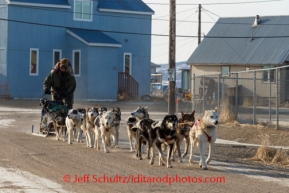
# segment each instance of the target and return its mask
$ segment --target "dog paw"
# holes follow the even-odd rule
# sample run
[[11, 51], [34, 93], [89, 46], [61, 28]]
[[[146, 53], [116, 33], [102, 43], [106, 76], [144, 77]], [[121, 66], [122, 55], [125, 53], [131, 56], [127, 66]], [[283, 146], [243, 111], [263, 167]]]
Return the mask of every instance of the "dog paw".
[[147, 159], [151, 159], [151, 157], [149, 156], [146, 157]]
[[184, 158], [185, 158], [186, 154], [182, 154], [181, 157]]
[[142, 157], [138, 157], [139, 160], [143, 160]]
[[210, 162], [210, 160], [206, 160], [206, 164], [209, 164]]
[[149, 162], [150, 165], [154, 165], [154, 162], [152, 161]]
[[171, 158], [171, 161], [175, 161], [175, 158]]
[[206, 167], [202, 167], [203, 170], [208, 170], [208, 168]]
[[190, 164], [193, 164], [193, 160], [191, 158], [189, 161]]
[[167, 168], [173, 168], [173, 166], [172, 165], [168, 165]]
[[115, 148], [119, 148], [118, 144], [117, 146], [116, 144]]
[[178, 162], [182, 163], [183, 161], [181, 157]]
[[109, 153], [109, 150], [104, 150], [105, 153]]

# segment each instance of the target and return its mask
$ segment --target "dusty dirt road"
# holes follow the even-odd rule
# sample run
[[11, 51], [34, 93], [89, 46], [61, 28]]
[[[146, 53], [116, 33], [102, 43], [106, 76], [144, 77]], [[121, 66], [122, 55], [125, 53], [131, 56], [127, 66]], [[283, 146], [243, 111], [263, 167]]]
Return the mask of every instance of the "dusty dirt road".
[[[155, 158], [155, 165], [151, 166], [147, 159], [139, 160], [135, 158], [135, 154], [129, 151], [127, 132], [124, 124], [121, 125], [120, 134], [120, 148], [111, 149], [109, 153], [104, 153], [102, 148], [99, 152], [92, 148], [87, 148], [84, 143], [74, 143], [70, 145], [62, 141], [56, 141], [52, 135], [46, 138], [30, 135], [32, 124], [37, 131], [40, 115], [40, 108], [37, 101], [29, 100], [12, 100], [10, 101], [0, 101], [0, 132], [0, 192], [126, 192], [234, 192], [238, 193], [245, 192], [288, 192], [289, 186], [289, 168], [284, 168], [268, 166], [246, 160], [254, 154], [254, 147], [235, 146], [218, 144], [216, 148], [216, 153], [208, 170], [204, 171], [199, 168], [197, 162], [199, 153], [195, 153], [195, 162], [192, 166], [188, 162], [188, 156], [184, 159], [184, 163], [172, 162], [173, 168], [168, 168], [158, 165], [158, 157]], [[126, 102], [107, 102], [102, 104], [108, 107], [120, 107], [122, 111], [122, 120], [126, 118], [132, 110], [136, 109], [137, 105], [148, 106], [151, 118], [160, 119], [167, 113], [167, 105], [163, 102], [152, 103]], [[39, 186], [26, 186], [21, 184], [19, 180], [7, 177], [15, 172], [24, 178], [27, 178]], [[93, 102], [76, 102], [75, 107], [85, 107], [100, 103]], [[191, 110], [184, 105], [181, 109], [187, 112]], [[25, 173], [27, 172], [34, 174], [33, 178]], [[51, 184], [42, 179], [51, 180]]]

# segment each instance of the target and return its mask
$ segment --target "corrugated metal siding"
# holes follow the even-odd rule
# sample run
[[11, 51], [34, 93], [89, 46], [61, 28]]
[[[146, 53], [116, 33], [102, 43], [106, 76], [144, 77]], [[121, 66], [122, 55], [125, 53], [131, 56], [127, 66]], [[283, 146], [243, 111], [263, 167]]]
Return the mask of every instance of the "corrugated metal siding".
[[153, 13], [153, 10], [148, 6], [140, 0], [103, 0], [99, 0], [98, 3], [98, 8], [112, 9], [121, 10], [131, 11], [148, 12]]
[[88, 71], [91, 70], [87, 68], [88, 62], [88, 53], [89, 48], [82, 42], [69, 35], [66, 35], [66, 43], [67, 49], [66, 47], [67, 53], [66, 57], [72, 60], [73, 56], [73, 50], [80, 50], [81, 52], [81, 76], [79, 77], [75, 77], [76, 79], [77, 85], [75, 93], [75, 99], [87, 99], [88, 89]]
[[[0, 60], [0, 84], [4, 84], [8, 82], [7, 79], [7, 44], [8, 38], [7, 40], [8, 30], [7, 32], [8, 26], [8, 22], [4, 19], [7, 19], [8, 15], [8, 11], [7, 7], [3, 6], [4, 7], [0, 7], [0, 18], [3, 18], [4, 20], [0, 20]], [[4, 0], [0, 0], [0, 4], [4, 5], [6, 4], [7, 3], [2, 1]]]
[[17, 3], [17, 2], [22, 3], [29, 3], [42, 4], [57, 5], [69, 5], [68, 1], [66, 0], [10, 0], [10, 2]]
[[[52, 69], [53, 49], [58, 49], [63, 50], [62, 55], [63, 57], [67, 57], [65, 52], [66, 48], [66, 33], [64, 29], [60, 28], [47, 27], [39, 26], [28, 26], [25, 24], [13, 23], [9, 23], [9, 38], [8, 42], [9, 44], [8, 61], [9, 61], [7, 69], [9, 73], [8, 78], [9, 85], [10, 91], [11, 96], [19, 98], [39, 98], [43, 93], [42, 86], [44, 79]], [[29, 76], [29, 71], [30, 67], [29, 60], [29, 56], [30, 48], [35, 48], [39, 49], [39, 72], [38, 76]], [[19, 31], [21, 31], [21, 36], [19, 35]]]
[[[255, 17], [241, 18], [220, 18], [190, 57], [187, 62], [187, 64], [237, 64], [260, 65], [278, 65], [282, 64], [289, 53], [289, 16], [261, 16], [261, 23], [256, 27], [252, 27]], [[260, 37], [267, 37], [269, 36], [276, 36], [276, 38], [257, 38]], [[250, 41], [252, 34], [254, 39], [255, 40]], [[285, 36], [279, 38], [277, 36]], [[238, 38], [232, 38], [234, 37], [240, 37]], [[219, 38], [212, 38], [217, 37]], [[245, 37], [247, 38], [240, 38]]]
[[88, 65], [88, 78], [89, 76], [88, 83], [89, 91], [88, 100], [93, 98], [98, 99], [107, 99], [114, 100], [117, 96], [117, 86], [118, 71], [113, 70], [113, 67], [116, 66], [120, 58], [118, 52], [118, 48], [112, 48], [108, 47], [104, 48], [97, 47], [89, 50], [89, 56], [90, 54]]
[[[144, 15], [126, 14], [114, 13], [94, 13], [92, 22], [73, 21], [73, 4], [71, 4], [72, 10], [66, 11], [61, 11], [51, 8], [36, 9], [35, 7], [9, 6], [9, 19], [21, 22], [10, 22], [8, 31], [9, 35], [9, 46], [8, 61], [7, 66], [9, 86], [10, 92], [12, 97], [35, 98], [39, 98], [43, 92], [42, 87], [43, 81], [52, 68], [52, 53], [53, 49], [58, 49], [62, 50], [62, 57], [66, 57], [72, 60], [72, 49], [81, 49], [82, 68], [81, 69], [81, 77], [76, 77], [77, 83], [77, 88], [76, 99], [83, 98], [93, 98], [108, 97], [116, 99], [117, 89], [117, 72], [123, 70], [123, 52], [132, 53], [133, 77], [140, 83], [139, 92], [140, 96], [149, 93], [150, 75], [150, 68], [151, 38], [151, 15]], [[123, 45], [121, 48], [113, 48], [109, 49], [104, 47], [93, 48], [86, 45], [66, 33], [66, 28], [76, 28], [98, 30], [104, 30], [104, 33], [111, 37]], [[39, 48], [39, 76], [29, 76], [29, 48]], [[96, 84], [89, 80], [95, 78], [90, 65], [100, 66], [103, 68], [99, 76], [112, 76], [109, 83], [104, 83], [103, 79], [98, 81], [97, 87], [104, 90], [94, 91]], [[113, 71], [113, 66], [117, 66], [117, 71]], [[149, 35], [137, 35], [137, 33], [147, 34]], [[129, 32], [136, 33], [135, 35], [129, 34]], [[85, 91], [79, 89], [81, 88], [86, 88]], [[73, 3], [73, 1], [68, 2]]]

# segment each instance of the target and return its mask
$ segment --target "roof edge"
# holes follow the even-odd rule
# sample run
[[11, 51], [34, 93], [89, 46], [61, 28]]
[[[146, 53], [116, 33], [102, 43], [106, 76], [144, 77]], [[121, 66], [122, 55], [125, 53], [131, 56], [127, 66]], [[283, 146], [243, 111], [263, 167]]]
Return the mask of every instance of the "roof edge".
[[9, 1], [11, 0], [6, 0], [7, 4], [10, 5], [20, 5], [27, 6], [42, 7], [46, 7], [57, 8], [66, 9], [70, 9], [71, 7], [70, 5], [66, 5], [46, 4], [34, 3], [30, 3], [14, 2]]
[[101, 43], [90, 43], [86, 41], [82, 38], [77, 35], [68, 29], [66, 29], [66, 32], [75, 38], [89, 46], [102, 47], [122, 47], [122, 45], [121, 44], [117, 44]]
[[122, 13], [133, 14], [148, 15], [154, 15], [154, 12], [149, 12], [133, 11], [121, 10], [115, 9], [111, 9], [99, 8], [99, 11], [108, 12]]

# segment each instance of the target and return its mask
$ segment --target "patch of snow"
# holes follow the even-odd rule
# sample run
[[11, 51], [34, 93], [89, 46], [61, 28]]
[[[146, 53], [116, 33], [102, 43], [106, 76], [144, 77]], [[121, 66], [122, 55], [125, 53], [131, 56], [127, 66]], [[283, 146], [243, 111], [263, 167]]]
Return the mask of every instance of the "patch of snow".
[[3, 119], [1, 120], [0, 118], [0, 125], [6, 127], [12, 126], [10, 125], [16, 120], [14, 119]]
[[41, 193], [53, 193], [57, 192], [61, 193], [65, 193], [68, 191], [64, 191], [61, 185], [47, 179], [40, 177], [28, 172], [13, 168], [4, 168], [0, 167], [0, 187], [1, 193], [8, 193], [12, 192], [19, 193], [32, 193], [36, 192]]

